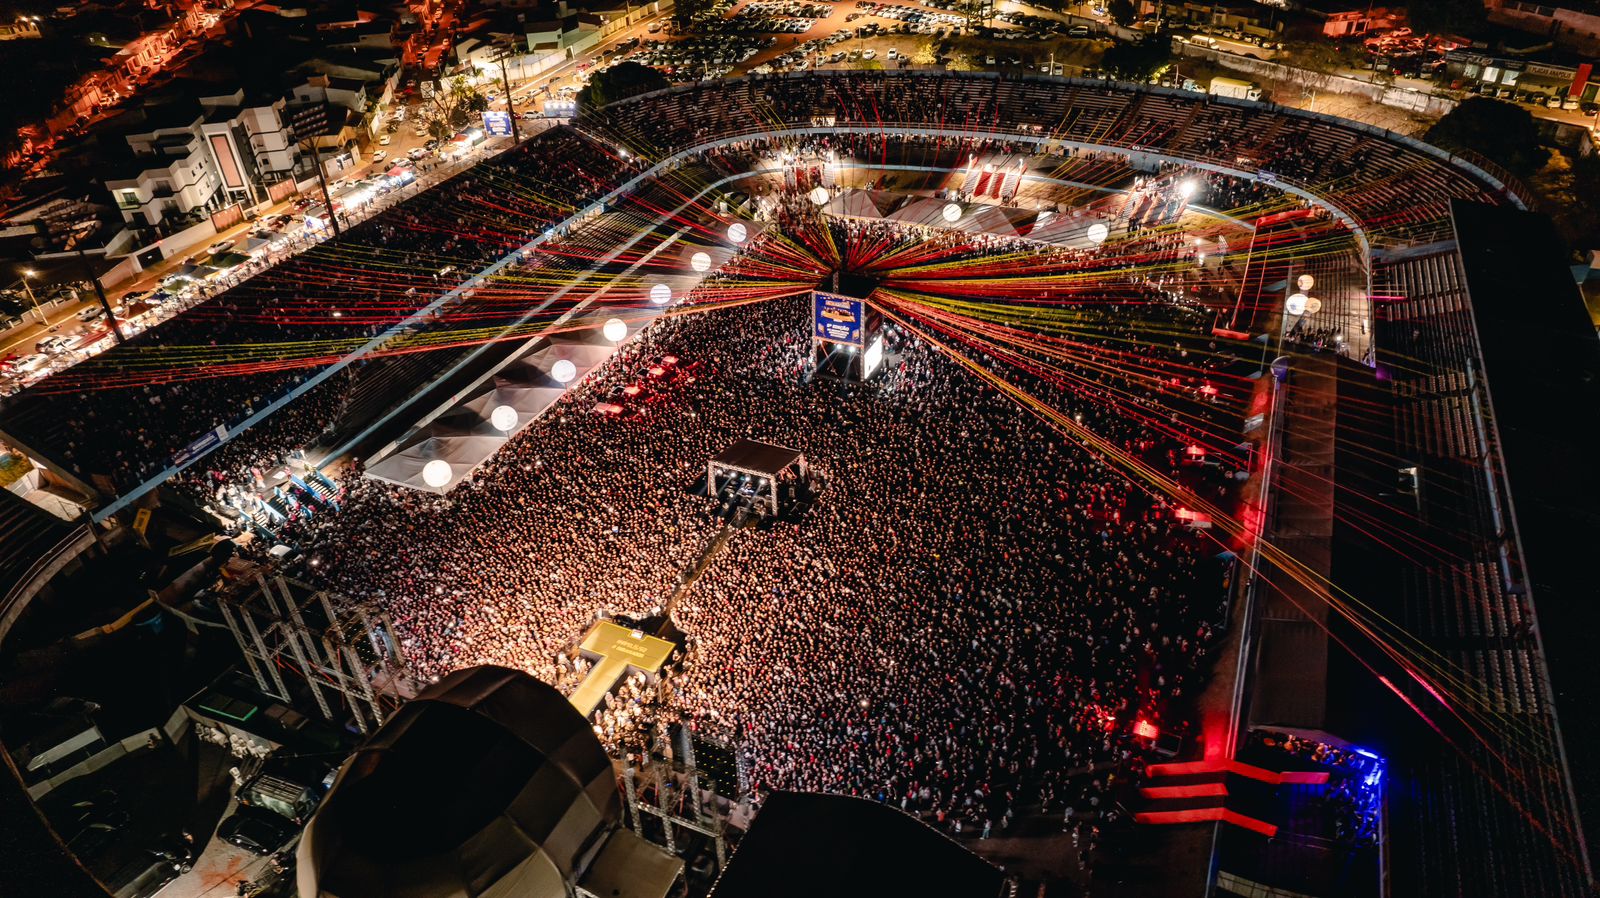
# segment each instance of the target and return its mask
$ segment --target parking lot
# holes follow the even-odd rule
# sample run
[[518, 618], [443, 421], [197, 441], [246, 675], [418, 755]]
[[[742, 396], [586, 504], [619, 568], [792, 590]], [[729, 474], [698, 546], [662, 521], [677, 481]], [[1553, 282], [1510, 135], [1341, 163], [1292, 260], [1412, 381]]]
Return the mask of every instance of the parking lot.
[[736, 74], [807, 70], [819, 67], [891, 68], [941, 64], [958, 69], [991, 68], [1041, 70], [1073, 75], [1093, 66], [1103, 49], [1094, 26], [1013, 3], [1002, 4], [991, 25], [970, 30], [956, 0], [926, 0], [920, 3], [850, 0], [822, 3], [811, 0], [751, 0], [721, 5], [697, 24], [694, 36], [678, 36], [671, 25], [653, 25], [638, 42], [606, 57], [604, 65], [630, 59], [659, 69], [674, 81], [690, 81]]

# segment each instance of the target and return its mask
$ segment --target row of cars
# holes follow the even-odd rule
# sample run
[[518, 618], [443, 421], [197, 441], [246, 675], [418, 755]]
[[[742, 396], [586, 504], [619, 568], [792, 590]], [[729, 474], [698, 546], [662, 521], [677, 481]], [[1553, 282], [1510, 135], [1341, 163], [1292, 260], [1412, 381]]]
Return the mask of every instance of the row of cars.
[[754, 56], [762, 50], [774, 45], [777, 38], [728, 34], [692, 37], [681, 41], [669, 42], [653, 40], [645, 42], [632, 52], [616, 61], [630, 60], [659, 69], [675, 81], [702, 77], [705, 72], [719, 68], [728, 68]]
[[[868, 25], [860, 29], [842, 29], [824, 38], [816, 38], [800, 44], [768, 64], [753, 69], [755, 74], [767, 74], [775, 70], [796, 69], [803, 70], [811, 66], [811, 56], [820, 54], [827, 48], [857, 36], [869, 36], [868, 28], [876, 32], [876, 27]], [[838, 62], [847, 58], [851, 60], [872, 59], [871, 51], [856, 49], [847, 54], [838, 50], [825, 59], [829, 62]]]
[[788, 2], [768, 2], [760, 0], [741, 9], [733, 16], [717, 23], [718, 30], [749, 33], [796, 34], [809, 31], [818, 19], [827, 17], [831, 12], [830, 8], [820, 4]]
[[858, 10], [874, 16], [897, 20], [909, 26], [916, 33], [932, 34], [936, 27], [959, 27], [967, 21], [966, 17], [957, 13], [928, 11], [890, 3], [882, 3], [875, 0], [857, 0], [856, 6]]
[[[1071, 26], [1064, 22], [1020, 12], [1001, 12], [996, 14], [995, 19], [1000, 22], [1014, 26], [1019, 30], [1011, 33], [1020, 34], [1026, 39], [1041, 40], [1063, 34], [1068, 34], [1074, 29], [1080, 29], [1087, 35], [1088, 27], [1082, 24]], [[951, 2], [951, 0], [933, 0], [940, 3]]]

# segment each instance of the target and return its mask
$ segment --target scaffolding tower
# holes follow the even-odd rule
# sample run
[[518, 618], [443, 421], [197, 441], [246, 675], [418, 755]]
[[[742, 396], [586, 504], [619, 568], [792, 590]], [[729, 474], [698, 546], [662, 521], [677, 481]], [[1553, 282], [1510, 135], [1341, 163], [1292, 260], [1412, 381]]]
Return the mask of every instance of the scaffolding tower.
[[325, 719], [336, 720], [335, 705], [346, 707], [363, 734], [373, 732], [401, 702], [415, 696], [419, 687], [386, 613], [370, 613], [365, 608], [278, 574], [270, 578], [257, 572], [254, 589], [238, 590], [220, 598], [219, 607], [261, 692], [285, 702], [294, 701], [282, 672], [287, 669], [302, 679]]
[[[686, 736], [678, 740], [676, 759], [670, 749], [667, 727], [656, 723], [653, 733], [654, 757], [645, 768], [638, 764], [631, 753], [625, 756], [623, 772], [624, 786], [633, 830], [644, 839], [643, 814], [654, 816], [662, 820], [665, 848], [672, 853], [678, 853], [673, 825], [705, 835], [712, 840], [719, 870], [725, 867], [727, 859], [726, 816], [719, 808], [717, 800], [704, 801], [701, 775], [695, 765], [692, 740]], [[674, 791], [687, 787], [689, 802], [688, 812], [693, 816], [684, 816], [667, 798], [669, 784]], [[642, 777], [654, 786], [654, 805], [640, 799], [638, 785]]]

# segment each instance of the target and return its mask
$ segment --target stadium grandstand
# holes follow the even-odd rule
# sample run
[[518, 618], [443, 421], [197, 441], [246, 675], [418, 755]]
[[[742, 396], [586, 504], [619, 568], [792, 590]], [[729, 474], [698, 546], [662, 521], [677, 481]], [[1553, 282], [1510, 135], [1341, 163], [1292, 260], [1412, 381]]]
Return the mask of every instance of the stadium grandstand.
[[[158, 531], [236, 542], [191, 570], [218, 585], [150, 599], [198, 632], [232, 630], [261, 694], [287, 693], [370, 736], [361, 706], [394, 723], [491, 665], [527, 673], [571, 697], [599, 676], [608, 692], [581, 727], [586, 778], [600, 744], [617, 767], [617, 793], [594, 799], [617, 845], [649, 839], [687, 858], [688, 889], [714, 895], [772, 893], [801, 854], [818, 889], [879, 889], [925, 851], [977, 894], [1429, 896], [1582, 896], [1595, 890], [1579, 808], [1597, 788], [1586, 718], [1584, 536], [1598, 531], [1590, 466], [1600, 355], [1551, 231], [1512, 179], [1485, 163], [1346, 120], [1258, 103], [1104, 81], [905, 71], [815, 73], [691, 83], [587, 111], [0, 405], [0, 440], [33, 466], [34, 501], [8, 497], [0, 642], [66, 570], [115, 562], [127, 539], [166, 550]], [[3, 732], [9, 763], [3, 879], [59, 896], [106, 892], [107, 874], [75, 863], [27, 806], [43, 782]], [[298, 634], [276, 644], [228, 611], [282, 596]], [[541, 824], [547, 845], [508, 840], [571, 877], [588, 863]], [[517, 739], [556, 759], [553, 737], [514, 729]], [[359, 832], [349, 783], [337, 825]], [[442, 727], [428, 749], [456, 756]]]

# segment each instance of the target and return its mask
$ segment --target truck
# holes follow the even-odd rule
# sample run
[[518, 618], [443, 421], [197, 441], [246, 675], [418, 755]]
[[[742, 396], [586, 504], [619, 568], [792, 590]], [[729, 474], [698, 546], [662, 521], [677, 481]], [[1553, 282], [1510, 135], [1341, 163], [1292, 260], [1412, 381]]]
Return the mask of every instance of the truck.
[[1214, 95], [1238, 99], [1251, 100], [1260, 100], [1264, 94], [1258, 84], [1232, 78], [1216, 77], [1211, 80], [1208, 92]]

